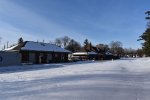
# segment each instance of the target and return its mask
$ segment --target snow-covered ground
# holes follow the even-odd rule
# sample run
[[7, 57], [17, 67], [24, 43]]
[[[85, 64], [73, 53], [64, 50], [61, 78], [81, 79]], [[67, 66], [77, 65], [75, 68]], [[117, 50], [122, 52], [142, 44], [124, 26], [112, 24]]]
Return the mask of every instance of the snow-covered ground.
[[31, 65], [3, 67], [0, 68], [0, 100], [150, 100], [150, 58], [141, 58], [137, 59], [124, 59], [113, 61], [99, 61], [93, 62], [95, 61], [79, 62], [73, 63], [55, 64], [35, 65]]

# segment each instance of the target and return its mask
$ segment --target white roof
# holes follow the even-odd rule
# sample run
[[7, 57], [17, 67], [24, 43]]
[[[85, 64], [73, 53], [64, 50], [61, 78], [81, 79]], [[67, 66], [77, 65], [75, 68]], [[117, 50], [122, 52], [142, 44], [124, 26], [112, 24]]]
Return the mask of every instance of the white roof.
[[17, 48], [18, 44], [15, 45], [8, 48], [4, 49], [4, 51], [12, 51], [16, 46]]
[[[48, 43], [44, 43], [29, 41], [27, 41], [23, 47], [22, 46], [20, 50], [36, 51], [41, 51], [54, 52], [52, 51], [57, 52], [64, 52], [68, 53], [71, 52], [63, 48], [56, 46], [58, 45]], [[16, 48], [16, 47], [20, 45], [18, 44], [17, 44], [13, 46], [4, 50], [5, 51], [16, 51], [12, 49]]]
[[112, 53], [108, 52], [104, 53], [107, 55], [114, 55]]
[[73, 53], [73, 55], [96, 55], [98, 53], [92, 52], [77, 52]]
[[71, 52], [67, 50], [66, 50], [63, 48], [56, 46], [58, 45], [48, 43], [44, 43], [36, 42], [28, 41], [25, 45], [25, 46], [21, 48], [21, 50], [25, 50], [38, 51], [48, 51], [61, 52]]

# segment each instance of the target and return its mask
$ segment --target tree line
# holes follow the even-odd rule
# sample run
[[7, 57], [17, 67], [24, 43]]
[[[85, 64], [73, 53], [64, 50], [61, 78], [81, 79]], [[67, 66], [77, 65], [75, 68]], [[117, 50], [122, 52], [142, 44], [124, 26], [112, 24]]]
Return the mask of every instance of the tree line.
[[[84, 40], [83, 44], [82, 44], [75, 40], [70, 38], [71, 37], [65, 36], [64, 37], [56, 38], [54, 42], [57, 46], [62, 47], [72, 52], [79, 52], [84, 51], [88, 52], [92, 51], [92, 50], [94, 47], [96, 52], [96, 49], [98, 53], [110, 53], [114, 54], [118, 56], [125, 56], [134, 57], [138, 55], [140, 57], [144, 56], [143, 55], [143, 53], [142, 49], [137, 49], [137, 50], [130, 48], [123, 48], [123, 46], [122, 42], [118, 41], [112, 41], [108, 44], [106, 44], [100, 43], [94, 46], [92, 43], [93, 42], [91, 42], [87, 39]], [[100, 50], [97, 50], [98, 49]]]
[[[54, 42], [50, 42], [58, 46], [66, 49], [72, 52], [83, 52], [83, 51], [87, 52], [91, 52], [94, 47], [95, 49], [95, 51], [99, 53], [105, 54], [106, 53], [111, 53], [118, 56], [126, 56], [133, 57], [137, 55], [141, 57], [143, 56], [143, 50], [141, 49], [137, 49], [137, 50], [130, 48], [123, 48], [123, 46], [122, 42], [118, 41], [112, 41], [108, 44], [106, 44], [100, 43], [94, 46], [88, 39], [86, 39], [82, 42], [84, 43], [82, 44], [79, 42], [67, 36], [63, 36], [65, 37], [60, 37], [55, 39]], [[19, 43], [17, 44], [24, 42], [23, 38], [21, 37], [20, 37], [17, 42]], [[0, 45], [1, 43], [2, 38], [0, 36]], [[16, 45], [14, 44], [12, 45], [8, 46], [10, 47]], [[6, 47], [5, 44], [3, 49], [7, 48]], [[44, 40], [43, 41], [44, 43]]]

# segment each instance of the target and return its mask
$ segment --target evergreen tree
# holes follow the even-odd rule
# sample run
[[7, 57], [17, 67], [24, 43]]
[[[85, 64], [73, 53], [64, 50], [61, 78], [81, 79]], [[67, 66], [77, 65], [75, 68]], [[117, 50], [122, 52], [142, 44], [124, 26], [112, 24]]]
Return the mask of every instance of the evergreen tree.
[[23, 38], [21, 36], [18, 40], [18, 44], [23, 43]]
[[143, 40], [144, 42], [143, 44], [142, 42], [143, 50], [143, 51], [146, 56], [150, 56], [150, 20], [149, 22], [150, 16], [150, 11], [146, 11], [148, 12], [144, 13], [149, 15], [144, 19], [147, 19], [148, 20], [147, 27], [146, 31], [139, 37], [141, 38], [137, 40]]
[[92, 49], [92, 43], [90, 41], [89, 46], [90, 52]]
[[88, 39], [85, 39], [84, 44], [84, 46], [89, 44], [89, 43]]
[[143, 50], [146, 56], [150, 56], [150, 28], [147, 28], [145, 32], [140, 36], [141, 40], [144, 40], [144, 43], [142, 43], [143, 47]]
[[88, 39], [85, 39], [84, 44], [84, 50], [88, 52], [89, 51], [88, 48], [89, 43]]

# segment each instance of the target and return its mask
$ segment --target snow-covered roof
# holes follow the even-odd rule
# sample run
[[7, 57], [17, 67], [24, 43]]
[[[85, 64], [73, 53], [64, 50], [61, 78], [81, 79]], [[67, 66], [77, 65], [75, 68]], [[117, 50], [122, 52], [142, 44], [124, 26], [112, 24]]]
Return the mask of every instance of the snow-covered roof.
[[53, 44], [40, 42], [27, 41], [21, 44], [22, 45], [19, 44], [9, 48], [5, 49], [6, 51], [10, 50], [13, 51], [11, 50], [16, 50], [16, 47], [18, 50], [22, 50], [35, 51], [39, 51], [54, 52], [64, 52], [68, 53], [71, 52], [63, 48], [56, 46], [58, 45]]
[[72, 54], [74, 55], [87, 55], [87, 52], [76, 52], [74, 53]]
[[22, 50], [26, 50], [39, 51], [48, 51], [61, 52], [69, 52], [67, 53], [71, 52], [63, 48], [56, 46], [58, 45], [48, 43], [44, 43], [36, 42], [28, 41], [25, 45], [25, 46], [20, 49]]
[[72, 54], [74, 55], [96, 55], [98, 53], [96, 53], [92, 51], [93, 52], [76, 52]]
[[17, 47], [18, 45], [19, 47], [19, 44], [15, 44], [17, 45], [14, 45], [8, 48], [4, 49], [4, 51], [16, 51], [13, 49]]

